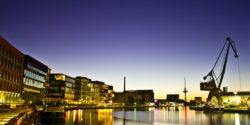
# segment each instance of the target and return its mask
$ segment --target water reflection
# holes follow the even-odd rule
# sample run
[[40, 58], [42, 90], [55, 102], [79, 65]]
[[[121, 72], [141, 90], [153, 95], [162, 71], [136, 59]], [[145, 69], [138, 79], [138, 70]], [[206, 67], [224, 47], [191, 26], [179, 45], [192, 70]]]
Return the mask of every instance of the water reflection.
[[185, 108], [185, 125], [189, 124], [188, 123], [187, 116], [187, 107], [183, 107]]
[[201, 111], [197, 111], [191, 110], [187, 107], [181, 107], [177, 108], [173, 107], [164, 107], [162, 108], [141, 108], [119, 109], [86, 109], [67, 111], [65, 117], [65, 122], [61, 124], [72, 125], [152, 125], [179, 124], [186, 125], [190, 124], [203, 125], [219, 125], [223, 124], [230, 125], [244, 125], [250, 123], [250, 118], [249, 114], [227, 113], [212, 113], [208, 114]]
[[65, 117], [65, 124], [70, 125], [74, 124], [81, 125], [112, 125], [112, 121], [113, 119], [112, 115], [113, 109], [88, 109], [86, 110], [82, 109], [84, 110], [79, 110], [67, 111]]

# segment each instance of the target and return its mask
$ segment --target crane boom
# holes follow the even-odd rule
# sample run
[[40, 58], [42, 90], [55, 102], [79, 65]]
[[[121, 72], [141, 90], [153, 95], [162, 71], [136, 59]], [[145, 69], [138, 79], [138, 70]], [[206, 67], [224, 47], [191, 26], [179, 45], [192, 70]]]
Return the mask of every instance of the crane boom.
[[[209, 81], [205, 82], [201, 82], [200, 84], [200, 88], [201, 90], [210, 91], [207, 100], [210, 101], [211, 101], [212, 97], [216, 97], [218, 101], [218, 105], [222, 106], [223, 104], [222, 98], [221, 95], [221, 89], [220, 91], [221, 86], [225, 73], [228, 60], [228, 58], [230, 49], [231, 47], [234, 53], [234, 57], [237, 58], [238, 58], [238, 54], [236, 49], [233, 43], [234, 41], [231, 40], [229, 36], [228, 38], [227, 36], [225, 44], [223, 45], [222, 50], [221, 50], [219, 55], [213, 67], [207, 75], [202, 78], [205, 80], [206, 80], [208, 76], [210, 78]], [[225, 48], [226, 48], [225, 58], [223, 64], [222, 70], [219, 76], [217, 77], [214, 71], [215, 66], [217, 65], [218, 61], [220, 58]]]
[[226, 55], [224, 62], [223, 68], [221, 74], [220, 80], [218, 84], [218, 89], [219, 91], [223, 80], [226, 68], [228, 58], [230, 47], [231, 47], [234, 52], [235, 56], [235, 58], [238, 58], [238, 55], [236, 50], [232, 43], [232, 39], [231, 41], [230, 37], [227, 37], [226, 42], [228, 42], [227, 50]]

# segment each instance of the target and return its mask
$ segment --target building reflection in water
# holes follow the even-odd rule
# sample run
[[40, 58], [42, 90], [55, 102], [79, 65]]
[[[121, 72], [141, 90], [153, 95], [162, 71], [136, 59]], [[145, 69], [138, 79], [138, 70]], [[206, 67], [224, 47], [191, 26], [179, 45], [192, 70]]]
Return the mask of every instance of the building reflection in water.
[[197, 111], [191, 110], [187, 107], [180, 107], [177, 109], [174, 107], [162, 107], [160, 108], [138, 108], [116, 109], [86, 109], [67, 111], [65, 117], [65, 123], [62, 124], [71, 125], [75, 125], [73, 124], [80, 125], [141, 125], [141, 124], [145, 125], [162, 124], [160, 125], [167, 124], [184, 124], [209, 125], [213, 124], [214, 125], [220, 125], [222, 124], [229, 125], [233, 124], [238, 125], [244, 125], [250, 123], [250, 114], [228, 113], [205, 113], [201, 111]]
[[113, 117], [112, 118], [113, 109], [89, 109], [85, 110], [84, 109], [80, 110], [76, 110], [68, 111], [66, 112], [65, 123], [68, 125], [76, 124], [79, 125], [112, 125]]
[[218, 114], [213, 113], [207, 114], [205, 112], [206, 117], [207, 115], [208, 121], [209, 123], [207, 124], [217, 124], [217, 125], [221, 124], [232, 125], [230, 124], [235, 125], [245, 125], [249, 124], [250, 118], [248, 114], [230, 113], [216, 113]]

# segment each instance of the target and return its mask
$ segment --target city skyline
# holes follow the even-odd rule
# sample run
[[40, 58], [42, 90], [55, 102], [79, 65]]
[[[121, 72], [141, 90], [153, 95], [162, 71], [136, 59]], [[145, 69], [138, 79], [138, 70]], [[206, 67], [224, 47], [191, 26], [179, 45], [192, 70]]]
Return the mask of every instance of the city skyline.
[[[249, 45], [249, 31], [250, 27], [249, 22], [248, 10], [249, 2], [245, 1], [211, 2], [171, 2], [159, 1], [154, 3], [149, 1], [144, 2], [140, 1], [116, 2], [81, 2], [77, 1], [68, 3], [64, 1], [42, 2], [18, 2], [14, 3], [1, 1], [0, 8], [0, 14], [6, 18], [0, 20], [0, 35], [21, 51], [31, 55], [50, 67], [53, 73], [63, 73], [72, 76], [84, 76], [95, 80], [99, 80], [103, 81], [107, 84], [113, 85], [115, 91], [123, 91], [123, 77], [126, 76], [127, 83], [126, 87], [128, 90], [153, 89], [155, 94], [155, 98], [166, 98], [166, 94], [173, 94], [178, 93], [183, 98], [184, 83], [183, 78], [187, 79], [188, 100], [192, 99], [196, 96], [201, 96], [206, 99], [208, 92], [201, 92], [199, 86], [203, 76], [207, 74], [212, 67], [225, 41], [226, 37], [230, 36], [234, 40], [239, 53], [242, 91], [249, 90], [248, 84], [250, 80], [249, 76], [250, 70], [249, 65], [250, 59], [248, 54], [250, 50]], [[230, 52], [229, 63], [226, 72], [225, 78], [222, 86], [228, 86], [230, 91], [236, 91], [240, 90], [237, 61]], [[221, 68], [219, 64], [218, 72]]]

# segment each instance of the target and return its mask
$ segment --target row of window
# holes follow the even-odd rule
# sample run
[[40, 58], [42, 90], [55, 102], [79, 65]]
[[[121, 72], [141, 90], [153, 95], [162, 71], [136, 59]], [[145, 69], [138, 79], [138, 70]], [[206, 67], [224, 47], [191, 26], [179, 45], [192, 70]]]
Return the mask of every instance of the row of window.
[[45, 88], [44, 85], [44, 83], [38, 81], [28, 78], [24, 77], [23, 80], [23, 84], [26, 85], [38, 88]]
[[51, 91], [52, 93], [55, 92], [62, 92], [62, 91], [61, 87], [49, 87], [51, 88], [47, 91], [50, 93]]
[[82, 82], [82, 86], [87, 86], [93, 88], [99, 88], [101, 86], [99, 84], [89, 83]]
[[17, 63], [21, 64], [21, 62], [22, 62], [20, 57], [11, 51], [6, 47], [4, 45], [0, 44], [0, 47], [1, 51], [0, 49], [1, 53], [0, 52], [1, 56], [4, 56], [9, 59], [12, 60]]
[[33, 66], [28, 64], [27, 67], [33, 70], [42, 74], [46, 76], [49, 74]]
[[48, 93], [48, 96], [62, 96], [62, 93]]
[[21, 72], [21, 65], [10, 60], [1, 56], [0, 57], [0, 65], [7, 68], [12, 71], [19, 73]]
[[50, 86], [63, 86], [64, 83], [61, 81], [56, 81], [52, 80], [51, 82], [50, 80]]
[[65, 92], [69, 94], [74, 94], [75, 93], [75, 89], [71, 88], [65, 88]]
[[45, 82], [46, 81], [45, 77], [38, 74], [37, 74], [25, 69], [24, 72], [24, 76], [32, 78], [42, 82]]
[[88, 92], [85, 92], [81, 93], [82, 95], [95, 96], [99, 96], [100, 94], [101, 93]]
[[99, 100], [99, 97], [86, 96], [81, 97], [86, 100], [90, 100], [97, 101]]
[[[88, 86], [83, 86], [82, 88], [78, 86], [79, 87], [75, 87], [75, 84], [69, 83], [70, 82], [65, 82], [65, 91], [66, 92], [72, 93], [72, 92], [68, 90], [70, 89], [71, 91], [71, 88], [74, 93], [75, 91], [79, 93], [81, 93], [82, 90], [82, 94], [86, 93], [87, 95], [91, 93], [92, 96], [92, 93], [100, 93], [100, 89], [98, 88], [99, 89], [92, 88]], [[61, 81], [56, 81], [52, 80], [50, 84], [51, 87], [50, 88], [54, 90], [52, 91], [57, 91], [53, 89], [56, 87], [56, 86], [60, 87], [58, 86], [63, 87], [64, 85], [63, 85], [64, 83]], [[108, 91], [107, 89], [106, 91]], [[59, 89], [58, 90], [59, 92]]]
[[0, 90], [8, 91], [9, 92], [20, 93], [21, 92], [21, 88], [19, 87], [21, 87], [20, 83], [11, 82], [4, 80], [3, 81], [0, 77]]
[[75, 80], [71, 78], [67, 77], [66, 76], [66, 81], [70, 82], [71, 83], [75, 83]]
[[66, 82], [65, 81], [65, 86], [71, 88], [75, 88], [75, 84], [70, 83]]
[[20, 76], [15, 74], [15, 73], [7, 71], [3, 69], [0, 69], [0, 78], [11, 81], [20, 83], [21, 81], [21, 77]]

